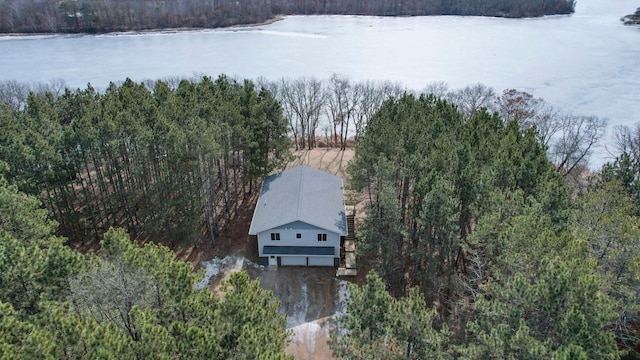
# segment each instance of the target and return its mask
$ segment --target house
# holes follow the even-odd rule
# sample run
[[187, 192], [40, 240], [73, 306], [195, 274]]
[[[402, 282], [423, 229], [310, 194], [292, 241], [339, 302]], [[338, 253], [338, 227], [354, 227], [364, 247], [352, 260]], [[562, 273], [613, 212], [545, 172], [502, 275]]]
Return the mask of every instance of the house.
[[339, 266], [341, 237], [347, 236], [347, 230], [342, 179], [337, 176], [303, 165], [266, 177], [263, 183], [248, 235], [257, 236], [258, 250], [261, 264], [266, 265], [291, 266]]

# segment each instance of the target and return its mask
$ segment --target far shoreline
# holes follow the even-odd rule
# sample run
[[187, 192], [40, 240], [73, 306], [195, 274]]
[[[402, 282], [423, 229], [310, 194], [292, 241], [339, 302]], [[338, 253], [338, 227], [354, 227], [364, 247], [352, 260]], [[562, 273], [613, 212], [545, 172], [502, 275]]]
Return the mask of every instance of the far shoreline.
[[126, 35], [135, 34], [158, 33], [171, 33], [195, 31], [213, 30], [222, 29], [247, 28], [270, 25], [286, 18], [286, 15], [277, 15], [272, 18], [258, 23], [238, 24], [228, 26], [207, 28], [208, 27], [189, 27], [167, 28], [133, 30], [108, 32], [92, 33], [69, 33], [65, 32], [45, 33], [0, 33], [0, 38], [5, 37], [30, 37], [41, 36], [88, 35], [92, 36], [105, 35]]
[[550, 14], [544, 14], [537, 16], [510, 16], [503, 14], [492, 15], [486, 14], [470, 14], [466, 15], [450, 14], [414, 15], [409, 14], [403, 15], [390, 15], [356, 14], [347, 13], [339, 14], [299, 14], [275, 15], [271, 18], [257, 23], [245, 23], [216, 27], [172, 27], [164, 28], [136, 29], [120, 31], [88, 32], [21, 32], [17, 33], [6, 32], [4, 33], [0, 32], [0, 38], [22, 37], [71, 36], [77, 36], [122, 35], [141, 34], [154, 33], [172, 33], [194, 31], [199, 31], [223, 29], [246, 28], [266, 26], [285, 19], [290, 16], [360, 16], [383, 17], [417, 17], [448, 16], [471, 17], [481, 17], [511, 19], [528, 19], [552, 16], [571, 16], [575, 11], [565, 13], [561, 12]]

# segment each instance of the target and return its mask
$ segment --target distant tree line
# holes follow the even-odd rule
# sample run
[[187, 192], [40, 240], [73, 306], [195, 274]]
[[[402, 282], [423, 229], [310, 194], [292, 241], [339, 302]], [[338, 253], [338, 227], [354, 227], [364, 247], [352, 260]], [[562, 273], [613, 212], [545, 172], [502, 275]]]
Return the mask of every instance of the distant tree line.
[[389, 16], [410, 16], [445, 15], [511, 17], [515, 18], [526, 17], [534, 17], [555, 14], [568, 14], [573, 12], [575, 7], [575, 0], [492, 0], [482, 1], [460, 0], [349, 0], [345, 1], [333, 0], [312, 1], [308, 0], [299, 1], [293, 0], [273, 0], [272, 5], [272, 11], [277, 14], [339, 14]]
[[133, 237], [165, 239], [175, 246], [180, 243], [198, 245], [203, 238], [213, 242], [220, 231], [226, 227], [249, 198], [261, 179], [288, 159], [290, 145], [285, 120], [280, 106], [268, 90], [258, 88], [250, 81], [240, 82], [222, 77], [215, 79], [205, 77], [198, 81], [183, 80], [173, 86], [161, 81], [137, 84], [129, 79], [120, 85], [112, 84], [101, 94], [91, 87], [75, 91], [67, 90], [57, 96], [50, 92], [29, 94], [20, 107], [0, 106], [0, 159], [10, 165], [5, 177], [23, 191], [40, 198], [60, 225], [59, 232], [76, 243], [100, 239], [103, 233], [112, 226], [124, 227]]
[[568, 14], [574, 12], [575, 0], [492, 0], [482, 1], [460, 0], [399, 0], [395, 1], [331, 0], [316, 1], [264, 0], [192, 0], [158, 1], [141, 0], [131, 1], [96, 0], [68, 0], [56, 1], [34, 0], [1, 0], [0, 5], [0, 33], [100, 33], [122, 31], [182, 28], [213, 28], [244, 24], [253, 24], [272, 19], [277, 15], [340, 14], [387, 16], [460, 15], [508, 17], [534, 17], [553, 14]]

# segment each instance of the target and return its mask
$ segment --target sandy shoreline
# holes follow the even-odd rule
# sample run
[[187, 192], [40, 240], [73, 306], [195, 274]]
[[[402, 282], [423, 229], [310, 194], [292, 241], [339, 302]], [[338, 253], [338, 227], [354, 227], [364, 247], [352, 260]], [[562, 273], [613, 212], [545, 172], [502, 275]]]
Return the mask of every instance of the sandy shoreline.
[[150, 29], [140, 30], [118, 31], [98, 33], [0, 33], [0, 37], [18, 37], [41, 36], [79, 35], [114, 35], [112, 34], [121, 35], [134, 34], [157, 33], [172, 33], [176, 32], [199, 31], [219, 29], [247, 28], [254, 27], [269, 25], [284, 19], [285, 15], [277, 15], [272, 18], [259, 23], [244, 24], [240, 24], [223, 27], [209, 28], [193, 27], [171, 28]]

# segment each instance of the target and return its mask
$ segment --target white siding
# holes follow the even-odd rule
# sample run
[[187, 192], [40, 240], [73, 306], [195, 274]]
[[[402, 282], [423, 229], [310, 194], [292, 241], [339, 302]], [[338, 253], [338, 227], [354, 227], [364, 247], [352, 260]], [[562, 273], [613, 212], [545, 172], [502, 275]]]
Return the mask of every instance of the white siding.
[[307, 266], [307, 257], [305, 256], [285, 256], [281, 257], [281, 266]]
[[[333, 233], [325, 230], [316, 228], [314, 229], [308, 227], [304, 229], [284, 228], [273, 229], [258, 233], [258, 244], [259, 256], [264, 256], [263, 251], [263, 246], [295, 246], [318, 247], [334, 247], [334, 256], [339, 257], [340, 241], [340, 237], [337, 233]], [[271, 240], [271, 233], [280, 233], [280, 240], [275, 241]], [[326, 234], [327, 241], [318, 241], [318, 234]], [[300, 233], [300, 238], [295, 237]]]
[[309, 257], [308, 258], [308, 266], [334, 266], [334, 257], [325, 257], [315, 256], [311, 256]]

